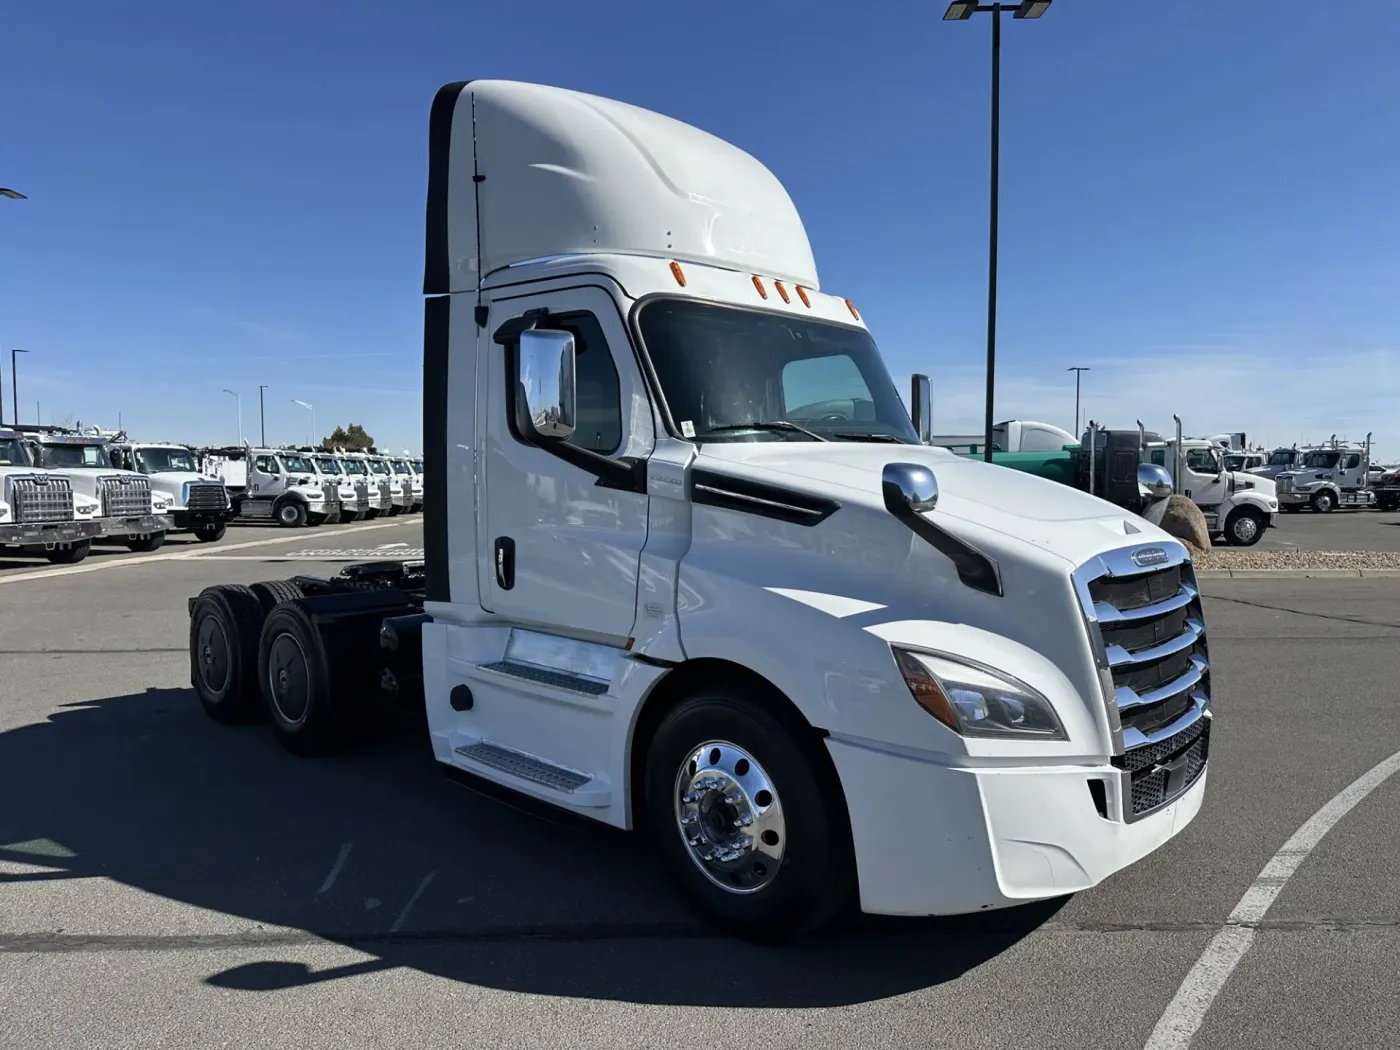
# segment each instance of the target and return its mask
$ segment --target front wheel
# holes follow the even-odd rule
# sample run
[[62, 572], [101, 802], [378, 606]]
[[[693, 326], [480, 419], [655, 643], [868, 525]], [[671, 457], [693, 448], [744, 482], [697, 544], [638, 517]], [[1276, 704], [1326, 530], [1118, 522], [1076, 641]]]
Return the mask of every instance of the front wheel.
[[304, 526], [308, 519], [308, 511], [305, 504], [295, 499], [288, 499], [279, 505], [276, 511], [276, 517], [279, 524], [284, 527], [293, 528]]
[[1335, 498], [1331, 492], [1326, 489], [1315, 494], [1312, 498], [1310, 502], [1312, 509], [1318, 513], [1329, 513], [1335, 508], [1336, 504]]
[[87, 558], [91, 549], [91, 541], [87, 539], [57, 545], [51, 550], [46, 551], [46, 559], [53, 564], [76, 564]]
[[193, 532], [198, 541], [202, 543], [215, 542], [223, 538], [227, 531], [227, 525], [223, 523], [209, 523], [196, 526]]
[[165, 532], [156, 532], [143, 537], [134, 538], [127, 541], [127, 546], [130, 551], [140, 553], [152, 552], [159, 549], [163, 545], [165, 538]]
[[1260, 512], [1252, 508], [1244, 507], [1232, 511], [1226, 520], [1225, 529], [1225, 537], [1231, 545], [1246, 547], [1254, 545], [1262, 538], [1266, 524], [1264, 517]]
[[741, 686], [712, 686], [682, 702], [659, 726], [646, 758], [645, 815], [650, 836], [685, 894], [700, 912], [742, 937], [771, 940], [811, 931], [828, 921], [848, 901], [855, 885], [855, 868], [844, 801], [834, 769], [815, 743], [803, 740], [769, 713]]

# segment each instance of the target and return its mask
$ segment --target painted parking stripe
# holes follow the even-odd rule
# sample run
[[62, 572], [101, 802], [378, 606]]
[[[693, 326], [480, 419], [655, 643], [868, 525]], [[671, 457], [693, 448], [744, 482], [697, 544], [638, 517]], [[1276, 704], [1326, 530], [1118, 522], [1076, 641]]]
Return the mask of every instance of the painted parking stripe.
[[[150, 554], [97, 563], [51, 568], [0, 576], [0, 584], [7, 584], [145, 565], [150, 563], [195, 560], [231, 551], [249, 549], [294, 542], [306, 542], [307, 537], [303, 534], [214, 546], [178, 553], [167, 553], [159, 550]], [[338, 527], [340, 535], [357, 534], [380, 529], [416, 524], [411, 521], [392, 520], [394, 521], [362, 523]]]
[[1187, 975], [1145, 1045], [1145, 1050], [1186, 1050], [1212, 1004], [1233, 971], [1252, 945], [1257, 927], [1298, 868], [1329, 831], [1364, 798], [1400, 769], [1400, 752], [1395, 753], [1349, 784], [1301, 826], [1266, 864]]

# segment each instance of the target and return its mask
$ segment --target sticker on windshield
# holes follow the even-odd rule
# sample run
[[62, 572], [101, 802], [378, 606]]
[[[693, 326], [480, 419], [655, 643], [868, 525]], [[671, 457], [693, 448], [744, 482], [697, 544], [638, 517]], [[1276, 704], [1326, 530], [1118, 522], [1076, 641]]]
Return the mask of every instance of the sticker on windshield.
[[684, 420], [680, 425], [683, 436], [687, 438], [695, 438], [695, 428], [692, 420]]

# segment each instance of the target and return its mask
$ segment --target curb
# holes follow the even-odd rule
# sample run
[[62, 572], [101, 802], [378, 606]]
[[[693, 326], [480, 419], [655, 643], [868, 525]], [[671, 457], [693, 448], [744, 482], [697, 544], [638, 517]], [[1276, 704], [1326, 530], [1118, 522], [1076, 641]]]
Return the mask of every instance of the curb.
[[1350, 579], [1400, 578], [1400, 568], [1318, 569], [1196, 569], [1197, 578], [1222, 579], [1271, 579], [1294, 578]]

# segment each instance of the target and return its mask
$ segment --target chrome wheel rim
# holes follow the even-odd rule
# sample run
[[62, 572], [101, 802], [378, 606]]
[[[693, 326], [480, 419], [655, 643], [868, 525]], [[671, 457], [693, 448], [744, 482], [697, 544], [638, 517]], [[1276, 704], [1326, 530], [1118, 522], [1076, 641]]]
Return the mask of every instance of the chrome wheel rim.
[[712, 740], [696, 748], [683, 760], [675, 780], [674, 811], [677, 830], [693, 863], [713, 884], [730, 893], [743, 894], [758, 892], [771, 883], [780, 868], [786, 847], [786, 827], [781, 801], [771, 779], [754, 757], [735, 744]]
[[1256, 519], [1251, 515], [1246, 514], [1239, 517], [1234, 523], [1233, 530], [1235, 538], [1242, 543], [1246, 543], [1254, 539], [1258, 532], [1259, 527]]

